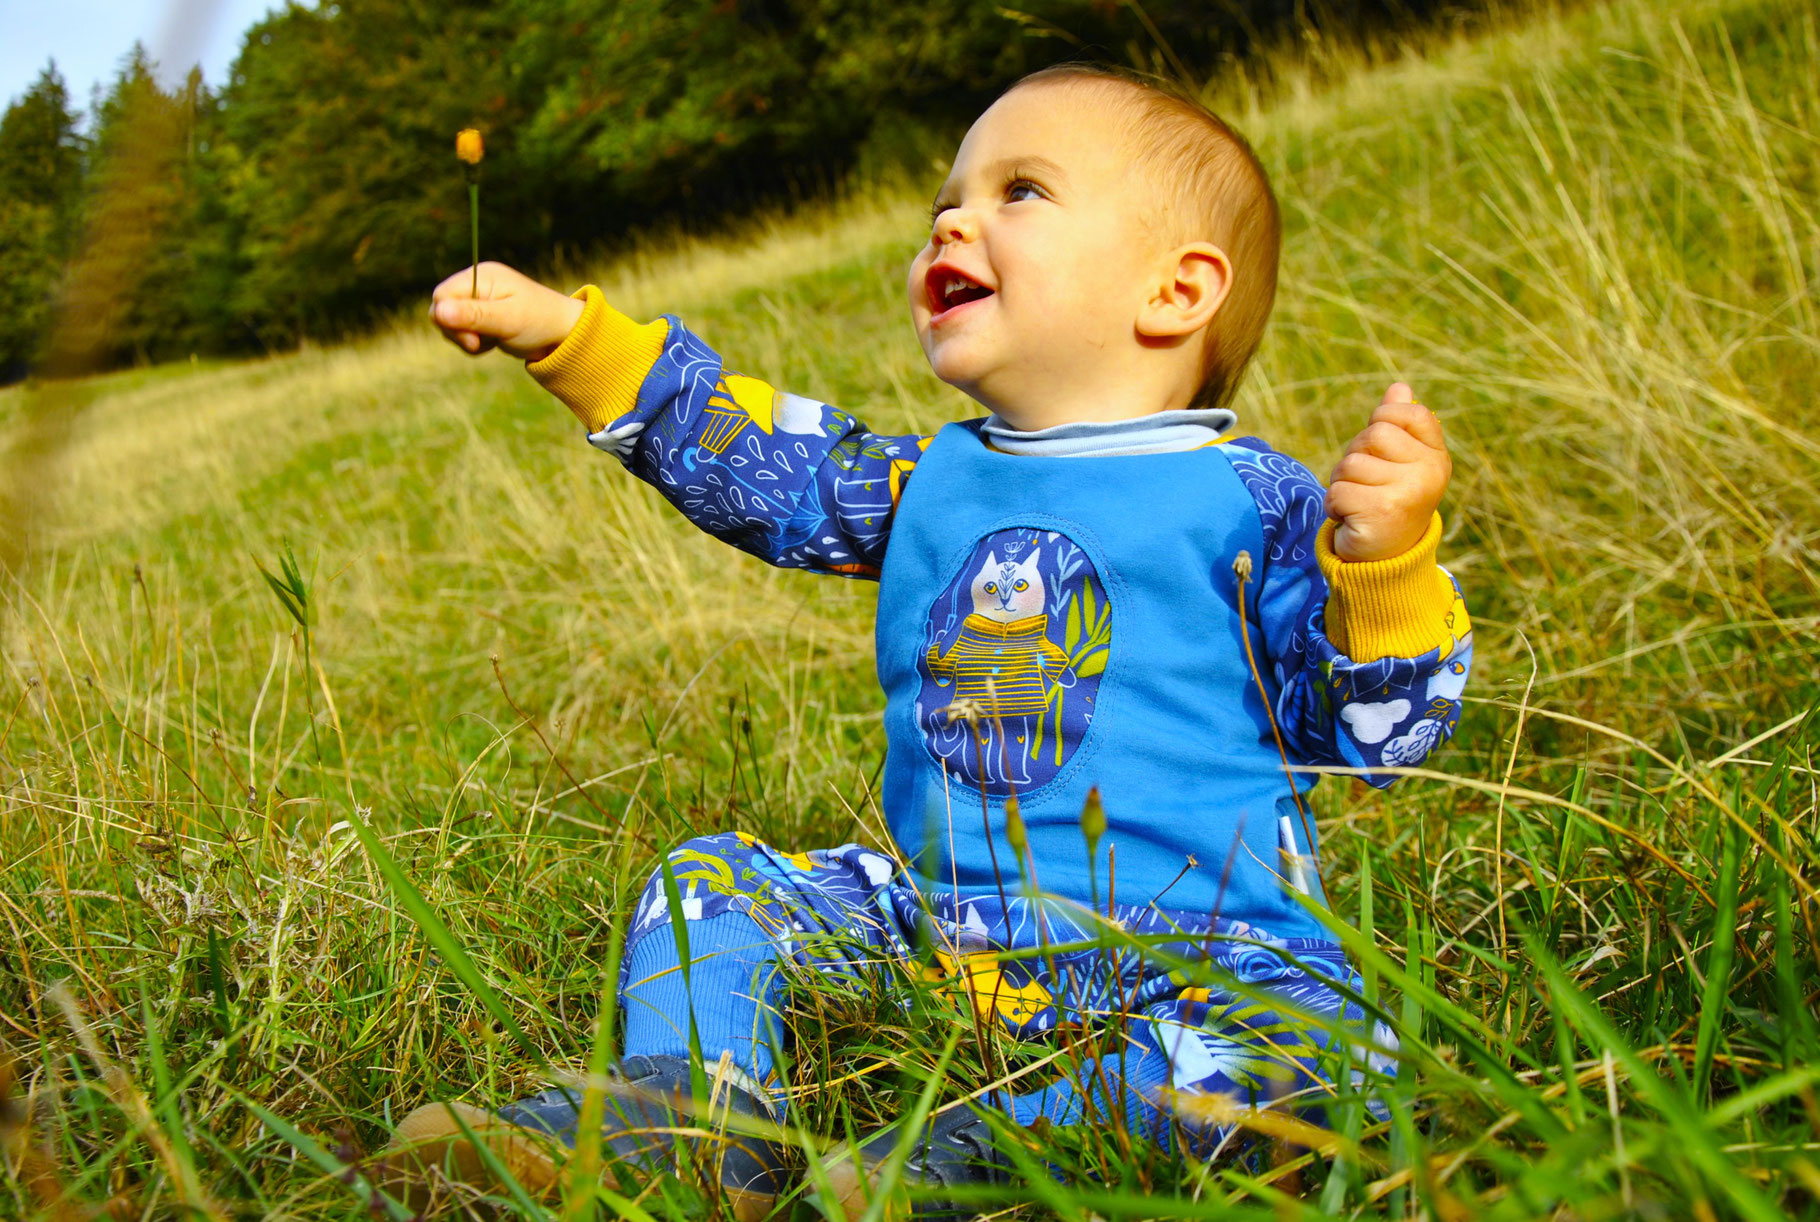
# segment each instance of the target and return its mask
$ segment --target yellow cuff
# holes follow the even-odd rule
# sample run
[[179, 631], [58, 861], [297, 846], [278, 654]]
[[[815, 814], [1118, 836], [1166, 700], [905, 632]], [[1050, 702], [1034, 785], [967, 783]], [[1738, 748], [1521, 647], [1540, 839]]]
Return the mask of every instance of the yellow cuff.
[[572, 295], [584, 302], [584, 311], [567, 337], [543, 359], [526, 363], [532, 377], [569, 407], [591, 434], [597, 432], [634, 407], [640, 387], [663, 350], [669, 325], [661, 319], [641, 326], [609, 305], [597, 286], [588, 285]]
[[1329, 587], [1326, 615], [1326, 633], [1337, 649], [1356, 662], [1369, 662], [1385, 657], [1417, 657], [1437, 648], [1446, 650], [1465, 629], [1454, 630], [1456, 596], [1452, 582], [1435, 563], [1441, 532], [1441, 516], [1436, 512], [1422, 538], [1402, 555], [1377, 561], [1344, 561], [1334, 553], [1332, 541], [1336, 523], [1331, 519], [1322, 526], [1316, 538], [1317, 561]]

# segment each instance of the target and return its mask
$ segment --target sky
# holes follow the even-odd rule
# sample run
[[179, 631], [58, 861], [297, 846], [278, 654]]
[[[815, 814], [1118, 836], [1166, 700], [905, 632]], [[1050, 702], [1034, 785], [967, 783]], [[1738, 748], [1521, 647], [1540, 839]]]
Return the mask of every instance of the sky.
[[93, 85], [109, 86], [135, 40], [143, 41], [159, 64], [159, 78], [168, 84], [181, 81], [192, 65], [200, 62], [205, 80], [214, 88], [223, 85], [246, 28], [286, 0], [0, 0], [0, 100], [14, 101], [30, 87], [48, 60], [54, 59], [75, 107], [87, 112]]

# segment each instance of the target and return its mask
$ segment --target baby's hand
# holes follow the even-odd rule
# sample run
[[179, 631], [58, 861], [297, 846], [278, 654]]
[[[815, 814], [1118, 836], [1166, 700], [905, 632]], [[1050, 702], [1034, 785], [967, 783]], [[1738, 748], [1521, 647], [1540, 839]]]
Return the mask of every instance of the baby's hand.
[[1334, 553], [1344, 561], [1371, 561], [1395, 557], [1409, 550], [1426, 532], [1451, 476], [1451, 461], [1439, 422], [1432, 412], [1413, 400], [1412, 390], [1404, 383], [1392, 384], [1365, 429], [1354, 438], [1333, 472], [1325, 504], [1329, 516], [1338, 523], [1333, 536]]
[[571, 331], [584, 310], [582, 302], [547, 287], [498, 262], [479, 263], [476, 290], [474, 269], [463, 269], [444, 280], [433, 291], [431, 318], [449, 340], [473, 355], [497, 346], [511, 355], [534, 361], [547, 356]]

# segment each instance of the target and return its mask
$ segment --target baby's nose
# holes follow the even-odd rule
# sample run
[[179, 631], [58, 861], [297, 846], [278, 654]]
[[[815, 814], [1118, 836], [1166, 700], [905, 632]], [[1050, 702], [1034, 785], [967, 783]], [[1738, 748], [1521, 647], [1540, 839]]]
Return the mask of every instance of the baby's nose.
[[955, 242], [972, 240], [976, 233], [977, 227], [971, 213], [959, 208], [950, 208], [945, 210], [937, 217], [934, 228], [933, 239], [936, 245], [940, 246]]

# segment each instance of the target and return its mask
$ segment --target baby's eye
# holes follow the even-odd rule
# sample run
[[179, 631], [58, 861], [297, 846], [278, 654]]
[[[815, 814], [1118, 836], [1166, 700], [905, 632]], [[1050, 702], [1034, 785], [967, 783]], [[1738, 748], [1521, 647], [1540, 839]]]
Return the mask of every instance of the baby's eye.
[[1028, 581], [1020, 579], [1016, 581], [1013, 588], [1015, 592], [1025, 592], [1028, 588]]
[[1041, 188], [1027, 179], [1014, 179], [1006, 186], [1005, 197], [1008, 202], [1019, 202], [1023, 200], [1044, 198]]

